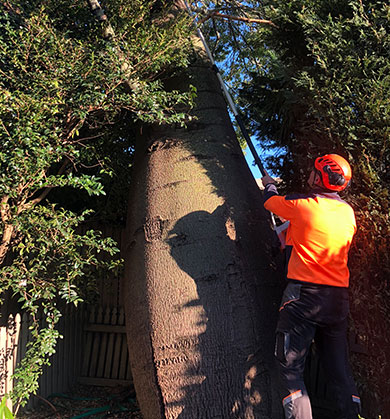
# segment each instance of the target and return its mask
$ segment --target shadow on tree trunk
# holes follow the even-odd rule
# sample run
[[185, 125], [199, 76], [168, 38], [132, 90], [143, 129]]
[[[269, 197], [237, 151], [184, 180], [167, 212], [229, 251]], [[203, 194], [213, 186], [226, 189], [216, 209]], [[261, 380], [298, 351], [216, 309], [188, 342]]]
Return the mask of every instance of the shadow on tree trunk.
[[[184, 387], [184, 397], [177, 402], [185, 408], [178, 417], [182, 419], [194, 416], [194, 406], [208, 406], [208, 417], [272, 417], [272, 396], [269, 367], [265, 365], [263, 351], [260, 347], [255, 351], [251, 340], [256, 326], [247, 305], [248, 300], [256, 301], [255, 283], [250, 284], [245, 278], [252, 275], [245, 268], [239, 259], [225, 260], [226, 253], [221, 253], [209, 236], [220, 238], [219, 249], [231, 247], [230, 254], [236, 253], [235, 247], [240, 247], [239, 243], [229, 236], [229, 210], [225, 204], [220, 206], [212, 213], [201, 211], [192, 212], [179, 220], [170, 232], [169, 244], [171, 248], [171, 254], [181, 269], [194, 280], [198, 297], [177, 308], [179, 310], [196, 310], [198, 314], [194, 319], [199, 334], [186, 337], [187, 341], [196, 343], [198, 361], [189, 366], [186, 372], [188, 382], [194, 383]], [[198, 244], [192, 251], [194, 257], [188, 258], [186, 245], [190, 243]], [[269, 327], [273, 330], [275, 322], [269, 321]], [[185, 406], [191, 406], [189, 414]], [[215, 400], [209, 399], [212, 394]]]
[[144, 127], [137, 149], [133, 188], [129, 206], [128, 231], [129, 242], [127, 259], [128, 297], [127, 318], [130, 355], [137, 396], [145, 419], [170, 418], [190, 419], [227, 418], [280, 419], [282, 415], [274, 359], [274, 332], [283, 283], [282, 271], [271, 257], [272, 234], [267, 215], [263, 207], [261, 193], [248, 168], [232, 127], [217, 79], [208, 62], [196, 60], [188, 72], [168, 81], [172, 89], [184, 90], [190, 82], [197, 87], [197, 105], [193, 113], [196, 118], [186, 128], [167, 126]]

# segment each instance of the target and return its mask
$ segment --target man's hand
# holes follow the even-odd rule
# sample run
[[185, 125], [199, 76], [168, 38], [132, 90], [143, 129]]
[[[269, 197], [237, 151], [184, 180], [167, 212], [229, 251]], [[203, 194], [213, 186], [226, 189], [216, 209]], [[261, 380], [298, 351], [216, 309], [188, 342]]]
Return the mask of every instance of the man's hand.
[[265, 176], [261, 178], [262, 183], [264, 187], [268, 184], [276, 184], [276, 183], [275, 179], [270, 176], [267, 173]]

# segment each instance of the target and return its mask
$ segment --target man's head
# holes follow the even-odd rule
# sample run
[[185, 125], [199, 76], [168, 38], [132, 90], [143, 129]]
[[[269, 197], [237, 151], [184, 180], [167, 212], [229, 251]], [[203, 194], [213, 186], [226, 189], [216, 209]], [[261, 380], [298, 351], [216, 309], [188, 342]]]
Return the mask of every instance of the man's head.
[[342, 157], [336, 154], [329, 154], [319, 157], [315, 160], [314, 167], [309, 177], [308, 182], [311, 187], [315, 187], [331, 191], [343, 191], [348, 185], [352, 176], [352, 171], [348, 162]]

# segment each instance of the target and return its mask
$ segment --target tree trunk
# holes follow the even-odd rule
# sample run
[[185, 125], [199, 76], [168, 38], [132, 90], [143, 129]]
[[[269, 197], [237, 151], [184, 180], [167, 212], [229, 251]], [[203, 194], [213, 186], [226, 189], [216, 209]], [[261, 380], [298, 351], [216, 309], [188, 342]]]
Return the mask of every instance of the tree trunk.
[[169, 418], [194, 419], [219, 418], [262, 418], [277, 419], [282, 417], [279, 398], [277, 393], [275, 368], [273, 359], [274, 335], [281, 284], [268, 250], [271, 234], [260, 192], [246, 164], [230, 121], [218, 82], [209, 62], [203, 57], [199, 57], [187, 72], [172, 82], [175, 89], [190, 81], [198, 90], [197, 106], [194, 112], [198, 119], [190, 123], [186, 129], [167, 126], [144, 127], [137, 149], [132, 188], [129, 204], [126, 261], [126, 312], [129, 349], [134, 382], [143, 417], [147, 419]]

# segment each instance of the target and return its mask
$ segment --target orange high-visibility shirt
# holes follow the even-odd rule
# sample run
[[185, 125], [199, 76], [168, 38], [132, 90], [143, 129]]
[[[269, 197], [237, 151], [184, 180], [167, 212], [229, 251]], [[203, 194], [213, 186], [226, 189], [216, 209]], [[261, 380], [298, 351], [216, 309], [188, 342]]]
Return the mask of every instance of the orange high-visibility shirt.
[[265, 200], [264, 205], [267, 210], [290, 221], [287, 233], [287, 244], [293, 246], [288, 264], [287, 278], [291, 279], [313, 283], [330, 285], [340, 287], [349, 287], [348, 254], [352, 239], [356, 231], [356, 222], [354, 212], [351, 206], [341, 199], [337, 193], [315, 192], [305, 195], [278, 196], [275, 185], [267, 185], [264, 196]]

